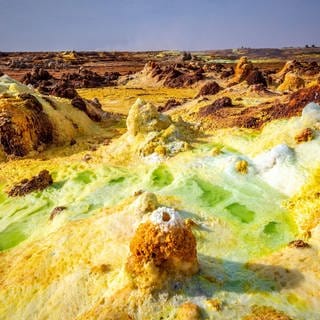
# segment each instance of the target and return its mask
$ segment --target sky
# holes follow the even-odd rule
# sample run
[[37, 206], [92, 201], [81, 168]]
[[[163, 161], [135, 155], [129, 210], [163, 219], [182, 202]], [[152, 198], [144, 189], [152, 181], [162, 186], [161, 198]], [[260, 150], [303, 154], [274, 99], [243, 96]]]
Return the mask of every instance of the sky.
[[36, 51], [81, 50], [133, 51], [152, 50], [196, 50], [238, 48], [242, 46], [254, 48], [269, 48], [295, 46], [303, 46], [308, 43], [320, 46], [320, 0], [156, 0], [4, 0], [0, 0], [0, 51]]

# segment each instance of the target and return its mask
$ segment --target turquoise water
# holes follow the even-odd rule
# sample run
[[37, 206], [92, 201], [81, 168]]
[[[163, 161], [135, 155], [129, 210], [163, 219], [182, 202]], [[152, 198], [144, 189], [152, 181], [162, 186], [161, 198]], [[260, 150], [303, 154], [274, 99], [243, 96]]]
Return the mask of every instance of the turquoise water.
[[[285, 197], [255, 177], [243, 177], [226, 175], [215, 168], [215, 164], [196, 166], [193, 161], [200, 159], [196, 158], [188, 161], [178, 162], [179, 170], [176, 163], [167, 162], [157, 165], [147, 165], [134, 169], [98, 165], [93, 169], [80, 170], [75, 167], [67, 166], [54, 173], [54, 184], [41, 192], [35, 192], [24, 197], [14, 198], [8, 198], [4, 192], [0, 192], [0, 250], [10, 249], [42, 229], [48, 232], [55, 230], [58, 222], [52, 222], [49, 218], [53, 209], [59, 205], [67, 208], [54, 218], [62, 225], [69, 220], [84, 219], [90, 216], [102, 208], [115, 205], [138, 190], [150, 191], [160, 195], [174, 197], [177, 201], [184, 217], [190, 217], [202, 223], [204, 227], [194, 230], [199, 242], [199, 252], [214, 253], [213, 247], [217, 245], [227, 251], [220, 250], [219, 255], [227, 257], [242, 257], [242, 259], [262, 255], [280, 247], [293, 239], [295, 227], [289, 214], [280, 206]], [[228, 233], [228, 241], [222, 246], [216, 241], [219, 233]]]

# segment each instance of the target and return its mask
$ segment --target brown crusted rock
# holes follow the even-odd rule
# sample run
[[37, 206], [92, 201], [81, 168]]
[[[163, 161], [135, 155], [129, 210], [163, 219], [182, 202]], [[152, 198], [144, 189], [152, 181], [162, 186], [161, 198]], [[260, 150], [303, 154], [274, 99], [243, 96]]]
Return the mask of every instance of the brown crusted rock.
[[73, 98], [71, 102], [72, 106], [82, 111], [86, 112], [86, 110], [87, 110], [85, 101], [81, 98], [77, 96], [78, 97]]
[[25, 74], [22, 79], [22, 83], [26, 84], [27, 85], [31, 84], [32, 85], [35, 87], [39, 87], [43, 82], [54, 79], [53, 78], [53, 76], [46, 70], [42, 68], [36, 67], [30, 72]]
[[267, 87], [267, 82], [261, 71], [257, 70], [259, 69], [253, 69], [255, 70], [251, 70], [245, 80], [247, 81], [248, 85], [255, 85], [260, 84], [266, 87]]
[[52, 89], [51, 88], [50, 94], [58, 97], [70, 99], [73, 99], [79, 96], [73, 85], [71, 84], [67, 81], [58, 81]]
[[299, 143], [311, 141], [313, 138], [313, 130], [310, 128], [306, 128], [301, 131], [303, 132], [301, 132], [295, 136], [295, 139], [296, 143]]
[[72, 106], [86, 113], [89, 118], [94, 121], [99, 122], [105, 117], [109, 116], [110, 114], [102, 110], [100, 102], [96, 98], [93, 100], [86, 100], [80, 97], [80, 96], [76, 96], [78, 97], [73, 98], [71, 102]]
[[207, 116], [222, 108], [229, 107], [233, 106], [232, 105], [232, 100], [228, 97], [223, 97], [216, 100], [210, 105], [203, 107], [199, 110], [200, 115], [205, 116]]
[[146, 63], [142, 72], [147, 74], [151, 76], [152, 78], [156, 78], [157, 76], [162, 74], [162, 70], [159, 64], [156, 63], [152, 61], [150, 61]]
[[30, 193], [34, 191], [41, 191], [43, 190], [53, 183], [52, 177], [50, 174], [48, 170], [42, 170], [38, 175], [33, 177], [30, 179], [24, 179], [15, 185], [13, 187], [8, 193], [8, 195], [13, 197], [18, 196], [23, 196]]
[[203, 79], [203, 72], [202, 70], [198, 70], [193, 72], [187, 72], [183, 73], [175, 69], [168, 73], [168, 74], [164, 82], [164, 85], [171, 88], [177, 88], [188, 87]]
[[222, 71], [220, 76], [222, 80], [223, 79], [224, 79], [234, 75], [235, 73], [234, 69], [231, 67], [229, 68], [225, 69], [227, 70]]
[[[60, 97], [64, 97], [72, 99], [69, 93], [67, 94], [60, 90], [61, 85], [67, 83], [69, 88], [92, 88], [106, 86], [111, 86], [116, 84], [116, 80], [119, 78], [120, 74], [117, 72], [106, 73], [102, 76], [97, 73], [90, 70], [85, 69], [81, 68], [78, 73], [63, 73], [60, 79], [56, 79], [47, 71], [42, 68], [33, 68], [32, 73], [28, 72], [23, 76], [22, 81], [25, 84], [30, 84], [39, 89], [40, 92], [44, 94], [52, 94], [56, 95]], [[55, 62], [52, 63], [56, 64]]]
[[303, 109], [307, 104], [311, 102], [320, 103], [320, 85], [316, 85], [311, 87], [301, 89], [293, 93], [289, 97], [289, 101], [283, 104], [276, 101], [269, 107], [266, 109], [268, 117], [266, 117], [265, 121], [269, 121], [275, 119], [289, 118], [295, 116], [300, 116]]
[[281, 70], [276, 74], [278, 78], [279, 77], [283, 77], [289, 72], [295, 72], [299, 71], [302, 67], [302, 64], [296, 60], [290, 60], [292, 61], [287, 61]]
[[169, 99], [164, 106], [159, 107], [158, 110], [160, 112], [165, 112], [175, 108], [176, 107], [182, 104], [178, 101], [174, 99]]
[[162, 66], [154, 62], [148, 62], [145, 66], [142, 72], [148, 76], [155, 79], [157, 81], [162, 81], [164, 86], [173, 88], [188, 87], [203, 79], [204, 77], [203, 75], [204, 71], [201, 67], [190, 64], [174, 64], [166, 65]]
[[16, 98], [4, 98], [0, 100], [0, 106], [2, 111], [0, 114], [0, 143], [5, 153], [9, 155], [20, 156], [24, 156], [31, 151], [36, 150], [43, 144], [50, 144], [53, 140], [53, 132], [52, 125], [47, 115], [42, 110], [42, 106], [35, 97], [29, 94], [23, 94]]
[[52, 220], [56, 217], [55, 216], [59, 215], [62, 211], [66, 209], [66, 207], [64, 206], [57, 206], [59, 207], [55, 207], [50, 214], [50, 218], [48, 219]]
[[65, 73], [61, 76], [61, 80], [63, 80], [71, 84], [76, 88], [95, 88], [99, 87], [112, 86], [116, 84], [115, 80], [116, 81], [119, 77], [121, 73], [115, 72], [108, 73], [107, 71], [104, 75], [99, 75], [99, 74], [91, 70], [80, 68], [78, 73]]
[[183, 52], [182, 56], [181, 60], [182, 58], [182, 61], [185, 61], [192, 60], [192, 56], [190, 52], [185, 52], [187, 51]]
[[104, 118], [108, 118], [112, 117], [112, 114], [109, 113], [102, 110], [102, 107], [98, 99], [96, 98], [92, 99], [94, 100], [89, 100], [85, 99], [86, 109], [86, 113], [91, 120], [98, 122], [102, 121]]
[[290, 99], [288, 105], [291, 109], [296, 110], [300, 113], [301, 111], [309, 102], [313, 102], [320, 103], [320, 85], [316, 85], [311, 87], [301, 89], [291, 94]]
[[296, 60], [291, 60], [293, 61], [287, 61], [283, 68], [274, 76], [279, 79], [283, 79], [287, 73], [292, 72], [300, 75], [313, 76], [320, 73], [320, 67], [316, 61], [308, 62], [300, 62]]
[[294, 240], [289, 243], [288, 246], [292, 248], [310, 248], [310, 245], [302, 240], [300, 239], [298, 240]]
[[218, 83], [214, 81], [211, 81], [202, 86], [199, 92], [196, 97], [196, 98], [201, 96], [212, 95], [216, 94], [217, 93], [221, 90], [221, 88], [218, 84]]
[[19, 137], [16, 133], [15, 128], [14, 129], [12, 118], [8, 113], [2, 112], [0, 115], [0, 142], [6, 154], [10, 155], [12, 154], [16, 156], [23, 156], [27, 154], [28, 153], [27, 149], [23, 144], [23, 143]]
[[31, 110], [33, 110], [39, 112], [43, 111], [43, 108], [41, 104], [36, 97], [28, 93], [23, 93], [18, 95], [19, 98], [25, 101], [25, 107]]
[[138, 286], [145, 287], [162, 287], [167, 276], [190, 276], [198, 271], [198, 266], [196, 246], [196, 240], [190, 229], [184, 222], [176, 211], [170, 208], [160, 207], [152, 213], [150, 219], [138, 227], [130, 244], [130, 250], [131, 254], [127, 261], [126, 268], [129, 273], [135, 278]]

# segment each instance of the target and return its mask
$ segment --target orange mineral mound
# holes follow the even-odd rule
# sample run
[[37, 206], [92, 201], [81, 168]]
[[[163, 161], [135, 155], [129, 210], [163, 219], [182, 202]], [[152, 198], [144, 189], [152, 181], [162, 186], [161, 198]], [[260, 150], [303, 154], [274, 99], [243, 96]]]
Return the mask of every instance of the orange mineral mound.
[[233, 81], [238, 83], [244, 81], [252, 70], [253, 70], [253, 64], [247, 59], [248, 58], [244, 56], [240, 58], [237, 64], [235, 69], [235, 73]]
[[179, 276], [190, 276], [198, 271], [198, 266], [196, 246], [196, 240], [190, 228], [185, 223], [174, 209], [170, 208], [160, 207], [152, 213], [150, 219], [144, 223], [140, 224], [130, 244], [130, 250], [131, 254], [127, 262], [126, 268], [129, 273], [134, 276], [138, 287], [158, 287], [163, 285], [163, 281], [168, 275]]

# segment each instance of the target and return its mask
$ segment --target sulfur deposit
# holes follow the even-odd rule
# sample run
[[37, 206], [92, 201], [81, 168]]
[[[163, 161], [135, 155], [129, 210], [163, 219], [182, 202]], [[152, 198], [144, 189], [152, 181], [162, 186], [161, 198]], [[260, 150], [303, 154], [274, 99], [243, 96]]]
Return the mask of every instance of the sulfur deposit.
[[131, 107], [126, 121], [128, 137], [133, 144], [136, 145], [138, 150], [136, 152], [142, 156], [148, 156], [152, 154], [163, 156], [169, 156], [188, 149], [197, 132], [195, 127], [179, 118], [178, 121], [173, 121], [171, 117], [168, 115], [158, 112], [156, 108], [151, 104], [138, 99], [135, 104]]
[[[320, 307], [320, 98], [318, 49], [241, 49], [185, 54], [173, 51], [134, 53], [123, 52], [19, 53], [0, 53], [1, 71], [24, 79], [26, 86], [6, 75], [0, 78], [0, 319], [69, 320], [126, 319], [135, 320], [172, 319], [299, 319], [318, 320]], [[284, 91], [278, 90], [279, 85], [293, 74], [303, 80], [305, 87], [296, 86]], [[283, 56], [295, 61], [284, 66]]]
[[305, 83], [304, 80], [295, 74], [291, 72], [286, 73], [283, 83], [278, 87], [279, 92], [280, 91], [295, 91], [297, 90], [305, 87]]

